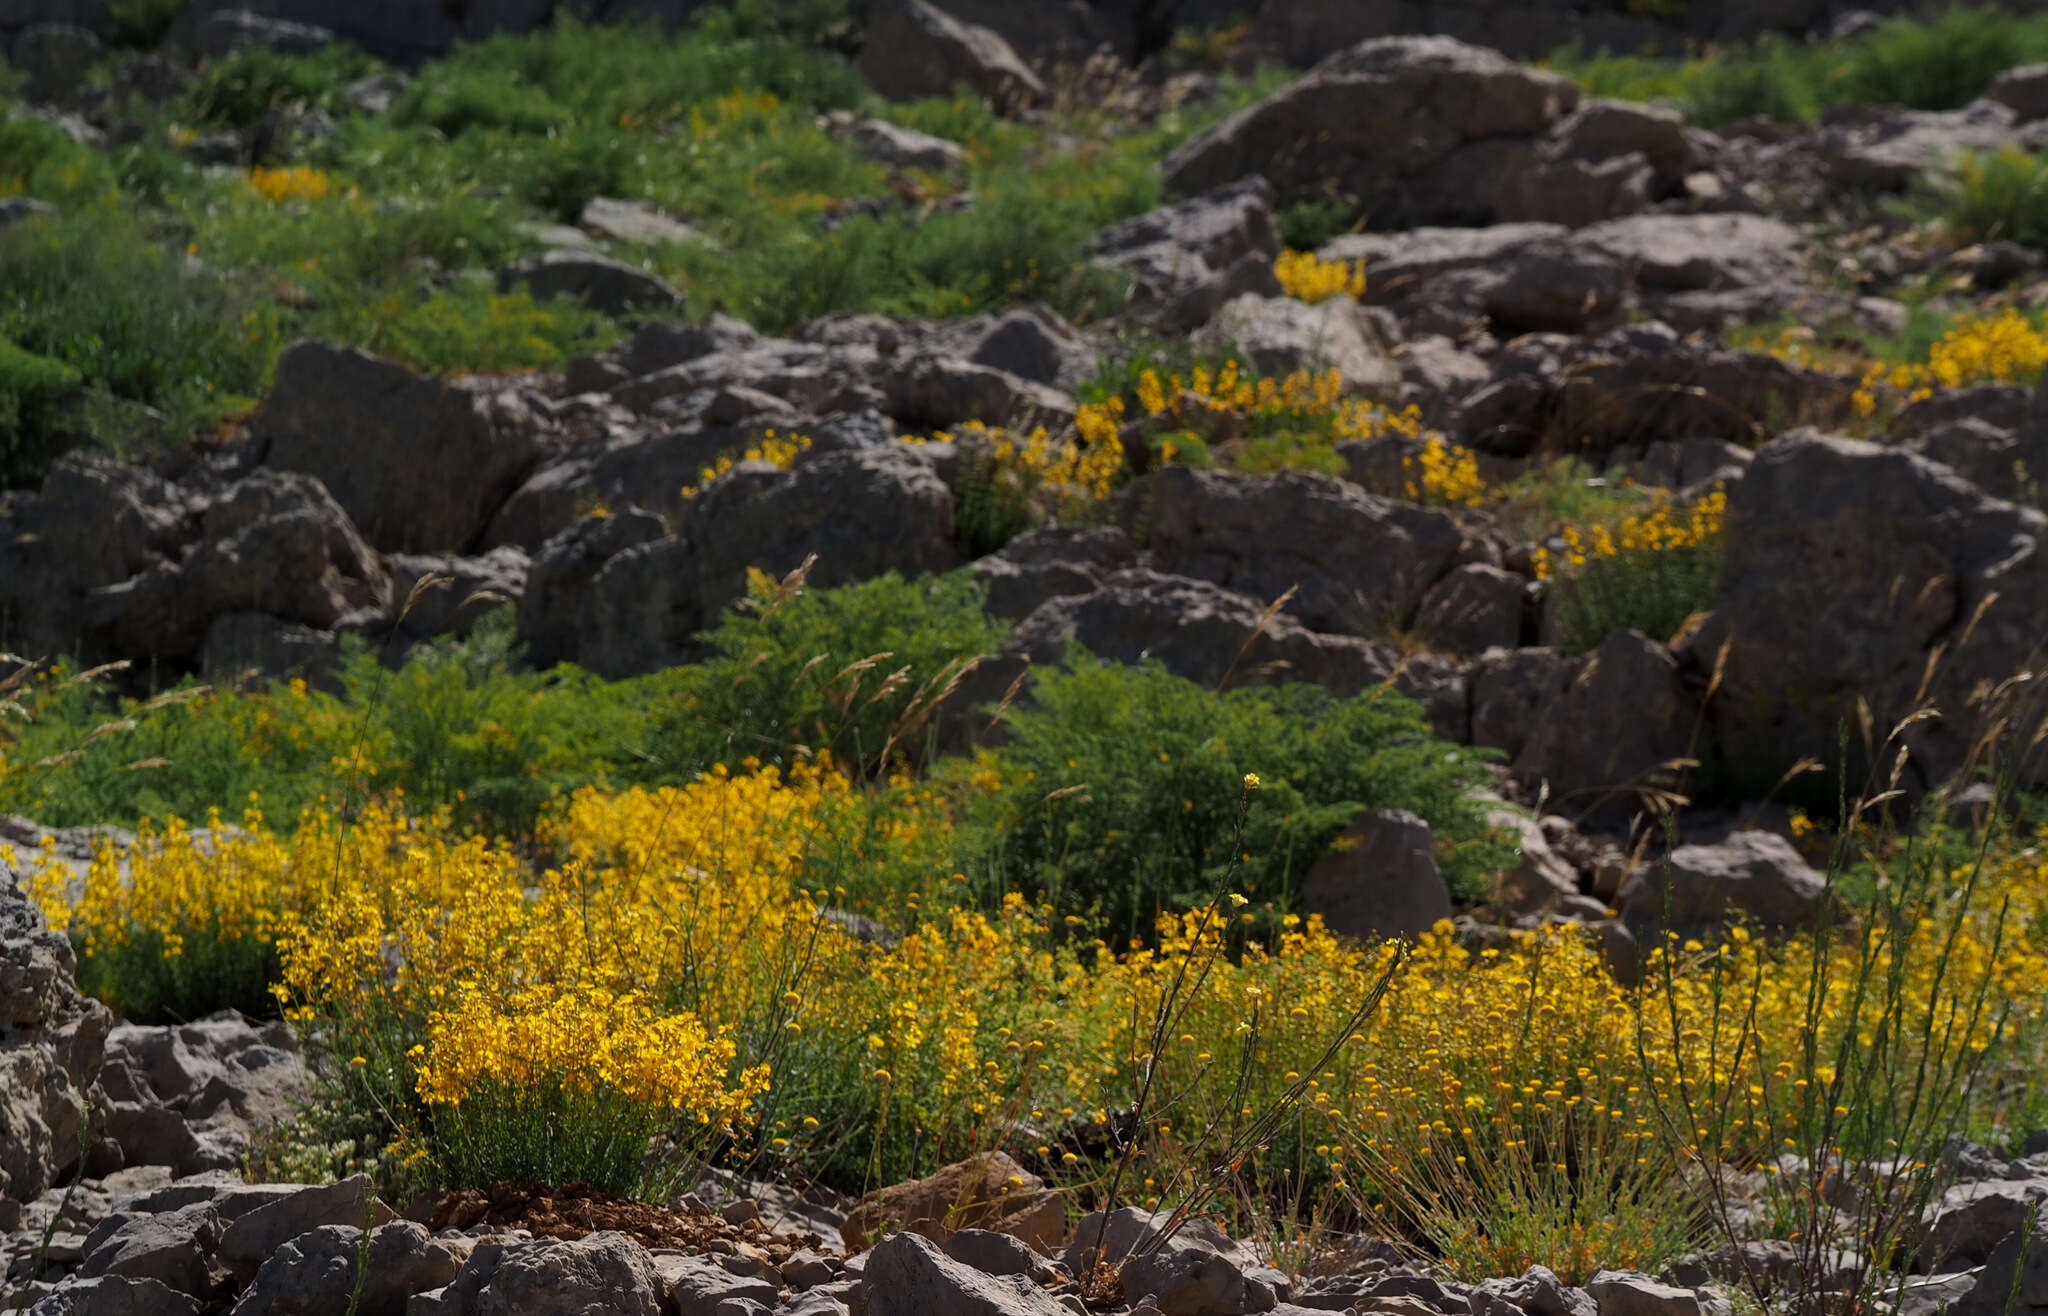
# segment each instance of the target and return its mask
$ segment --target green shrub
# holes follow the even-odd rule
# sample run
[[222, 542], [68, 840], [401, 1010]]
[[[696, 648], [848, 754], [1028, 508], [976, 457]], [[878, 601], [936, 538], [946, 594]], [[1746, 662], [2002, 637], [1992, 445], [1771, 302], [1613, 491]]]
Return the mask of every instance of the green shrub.
[[260, 47], [234, 52], [204, 66], [183, 97], [184, 113], [197, 121], [237, 129], [249, 128], [273, 108], [305, 108], [337, 113], [343, 109], [342, 95], [350, 83], [377, 70], [379, 62], [348, 43], [335, 43], [307, 55], [291, 55]]
[[493, 835], [525, 838], [548, 800], [577, 786], [602, 782], [637, 755], [640, 685], [608, 684], [567, 666], [542, 674], [513, 671], [510, 618], [503, 615], [481, 622], [468, 641], [441, 640], [416, 650], [402, 667], [388, 671], [360, 641], [347, 644], [336, 695], [284, 682], [210, 692], [187, 683], [152, 700], [111, 700], [93, 684], [50, 680], [32, 686], [25, 700], [33, 715], [0, 760], [0, 807], [54, 826], [134, 823], [145, 817], [202, 820], [212, 808], [235, 812], [257, 795], [267, 816], [286, 825], [323, 797], [344, 804], [397, 788], [417, 810], [451, 809], [458, 825]]
[[1347, 231], [1356, 219], [1357, 206], [1334, 199], [1295, 202], [1282, 208], [1277, 217], [1282, 240], [1286, 247], [1301, 251], [1315, 251], [1331, 239]]
[[1967, 153], [1959, 164], [1954, 181], [1948, 186], [1943, 213], [1955, 239], [1964, 243], [2003, 239], [2038, 247], [2048, 244], [2048, 168], [2041, 157], [2009, 146], [1993, 153]]
[[620, 331], [608, 318], [566, 298], [537, 303], [524, 289], [500, 294], [488, 286], [466, 281], [443, 290], [427, 290], [416, 296], [401, 292], [308, 318], [308, 329], [358, 345], [419, 370], [432, 373], [505, 372], [556, 367], [578, 352], [599, 350], [615, 339]]
[[800, 749], [828, 753], [847, 769], [879, 774], [903, 761], [920, 762], [929, 756], [938, 701], [964, 664], [999, 647], [1003, 628], [982, 613], [982, 589], [968, 572], [907, 580], [893, 572], [858, 584], [799, 592], [778, 602], [775, 583], [759, 580], [748, 604], [730, 612], [704, 638], [713, 653], [704, 663], [672, 674], [672, 706], [657, 716], [647, 745], [663, 779], [685, 779], [718, 762], [734, 765], [747, 757], [786, 764]]
[[1483, 755], [1434, 740], [1419, 706], [1385, 689], [1343, 699], [1306, 684], [1212, 692], [1150, 663], [1134, 668], [1104, 663], [1076, 651], [1061, 668], [1034, 671], [1031, 704], [1004, 713], [1011, 739], [970, 768], [988, 788], [967, 806], [982, 830], [984, 849], [973, 868], [998, 889], [1043, 897], [1061, 913], [1093, 917], [1110, 939], [1150, 936], [1157, 912], [1197, 907], [1211, 899], [1233, 858], [1229, 848], [1244, 775], [1257, 772], [1261, 783], [1249, 800], [1238, 881], [1243, 895], [1277, 913], [1293, 909], [1300, 879], [1354, 815], [1370, 808], [1407, 808], [1430, 822], [1438, 839], [1440, 861], [1454, 894], [1467, 901], [1484, 895], [1490, 865], [1500, 853], [1470, 793], [1488, 780]]
[[1830, 94], [1838, 101], [1897, 104], [1928, 110], [1957, 109], [1980, 95], [1999, 71], [2038, 58], [2048, 46], [2048, 24], [1990, 7], [1954, 6], [1929, 21], [1905, 14], [1887, 21], [1869, 35], [1851, 45]]
[[23, 350], [0, 338], [0, 487], [13, 488], [37, 483], [66, 443], [72, 428], [64, 423], [70, 404], [78, 398], [83, 377], [77, 370], [61, 362]]
[[456, 65], [425, 76], [411, 86], [390, 111], [394, 124], [401, 127], [427, 127], [452, 140], [479, 129], [498, 129], [518, 134], [543, 136], [567, 122], [567, 113], [541, 89]]
[[1786, 123], [1804, 125], [1813, 123], [1832, 96], [1824, 48], [1807, 47], [1778, 36], [1766, 37], [1753, 52], [1708, 59], [1688, 69], [1681, 101], [1691, 121], [1710, 128], [1738, 119], [1759, 116]]
[[[97, 208], [51, 220], [17, 225], [0, 234], [0, 336], [29, 352], [58, 361], [78, 372], [87, 387], [165, 411], [172, 432], [188, 432], [247, 402], [262, 386], [276, 344], [247, 313], [239, 311], [225, 282], [150, 241], [133, 219], [115, 210]], [[20, 441], [34, 447], [49, 438], [27, 430]]]
[[1575, 526], [1565, 528], [1563, 560], [1553, 560], [1546, 548], [1537, 564], [1550, 583], [1551, 605], [1567, 647], [1580, 651], [1593, 649], [1615, 630], [1632, 628], [1661, 641], [1670, 639], [1694, 613], [1711, 607], [1720, 568], [1726, 496], [1719, 488], [1692, 505], [1680, 508], [1660, 500], [1645, 511], [1627, 515], [1613, 525], [1596, 524], [1587, 531]]

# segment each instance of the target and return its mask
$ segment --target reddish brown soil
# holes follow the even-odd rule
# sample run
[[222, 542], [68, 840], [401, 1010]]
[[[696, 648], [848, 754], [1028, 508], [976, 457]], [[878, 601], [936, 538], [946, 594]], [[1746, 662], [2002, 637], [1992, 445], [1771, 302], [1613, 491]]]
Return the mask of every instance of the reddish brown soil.
[[487, 1191], [465, 1190], [447, 1192], [427, 1204], [421, 1217], [430, 1229], [465, 1229], [478, 1224], [526, 1230], [537, 1237], [577, 1239], [599, 1231], [619, 1231], [648, 1247], [730, 1254], [741, 1250], [777, 1266], [801, 1249], [823, 1250], [816, 1234], [771, 1233], [759, 1220], [736, 1225], [715, 1214], [688, 1212], [612, 1197], [576, 1183], [555, 1188], [534, 1184], [499, 1183]]

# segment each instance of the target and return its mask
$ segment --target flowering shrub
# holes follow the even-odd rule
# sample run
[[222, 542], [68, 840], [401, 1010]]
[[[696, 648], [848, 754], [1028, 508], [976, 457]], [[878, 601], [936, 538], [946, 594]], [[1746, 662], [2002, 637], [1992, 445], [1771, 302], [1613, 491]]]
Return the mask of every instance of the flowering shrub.
[[1561, 551], [1539, 546], [1534, 564], [1538, 578], [1550, 581], [1557, 613], [1567, 644], [1582, 650], [1598, 646], [1612, 630], [1631, 627], [1659, 639], [1671, 637], [1691, 614], [1710, 604], [1719, 566], [1719, 542], [1726, 510], [1726, 493], [1718, 488], [1686, 509], [1673, 506], [1666, 498], [1646, 512], [1629, 514], [1616, 525], [1568, 526], [1560, 533]]
[[1479, 473], [1476, 453], [1467, 447], [1450, 445], [1440, 436], [1432, 434], [1424, 442], [1420, 453], [1403, 461], [1409, 476], [1404, 491], [1410, 501], [1444, 507], [1478, 507], [1485, 497], [1486, 487]]
[[[1069, 523], [1080, 519], [1112, 490], [1124, 467], [1125, 454], [1110, 411], [1084, 408], [1074, 436], [1055, 442], [1043, 426], [1021, 436], [971, 420], [954, 432], [940, 431], [930, 438], [958, 445], [961, 463], [954, 494], [956, 535], [973, 556], [997, 551], [1012, 538], [1035, 525]], [[910, 437], [907, 442], [923, 443], [924, 437]]]
[[756, 442], [748, 445], [737, 455], [721, 454], [712, 463], [700, 468], [698, 484], [684, 487], [681, 491], [683, 498], [694, 498], [706, 486], [728, 473], [740, 462], [765, 462], [780, 470], [789, 470], [801, 454], [809, 450], [813, 442], [809, 436], [798, 434], [784, 435], [768, 428]]
[[1873, 416], [1884, 402], [1916, 402], [1931, 396], [1935, 390], [1984, 383], [2034, 383], [2048, 364], [2048, 334], [2012, 307], [1993, 315], [1962, 317], [1934, 344], [1925, 363], [1889, 366], [1874, 364], [1866, 372], [1851, 400], [1858, 415]]
[[1286, 295], [1313, 305], [1344, 294], [1355, 300], [1363, 297], [1367, 286], [1364, 259], [1348, 264], [1341, 261], [1325, 261], [1310, 251], [1284, 250], [1274, 262], [1274, 273]]
[[1204, 465], [1220, 459], [1248, 474], [1269, 474], [1281, 469], [1304, 468], [1340, 475], [1345, 467], [1335, 448], [1341, 443], [1393, 434], [1416, 439], [1424, 433], [1419, 409], [1412, 407], [1396, 412], [1345, 394], [1342, 377], [1335, 369], [1318, 374], [1300, 370], [1281, 378], [1250, 376], [1233, 360], [1217, 369], [1194, 364], [1185, 375], [1148, 366], [1137, 371], [1128, 394], [1081, 407], [1084, 422], [1097, 426], [1119, 424], [1127, 413], [1137, 414], [1154, 460]]

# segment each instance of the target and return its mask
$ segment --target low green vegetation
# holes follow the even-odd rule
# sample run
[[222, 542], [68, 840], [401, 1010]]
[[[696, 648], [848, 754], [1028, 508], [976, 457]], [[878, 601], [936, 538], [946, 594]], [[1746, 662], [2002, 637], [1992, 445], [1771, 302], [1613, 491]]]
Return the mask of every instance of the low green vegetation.
[[1729, 47], [1684, 60], [1566, 50], [1553, 57], [1552, 65], [1575, 78], [1587, 94], [1640, 100], [1667, 100], [1680, 106], [1691, 121], [1710, 128], [1755, 115], [1801, 125], [1814, 123], [1831, 105], [1894, 104], [1928, 110], [1955, 109], [1978, 97], [2004, 69], [2048, 58], [2048, 19], [1995, 7], [1963, 5], [1948, 8], [1931, 17], [1908, 14], [1890, 18], [1865, 35], [1848, 40], [1804, 42], [1770, 36], [1750, 47]]
[[[890, 106], [867, 92], [848, 59], [844, 6], [748, 3], [711, 9], [681, 33], [563, 21], [545, 32], [479, 41], [415, 72], [386, 114], [356, 110], [349, 91], [362, 78], [391, 71], [346, 44], [302, 56], [253, 49], [210, 60], [168, 104], [129, 104], [131, 142], [116, 149], [86, 148], [35, 117], [0, 117], [0, 192], [52, 203], [57, 212], [0, 236], [0, 337], [78, 372], [85, 393], [160, 411], [165, 435], [181, 439], [243, 413], [264, 390], [280, 346], [299, 335], [341, 340], [435, 373], [545, 369], [613, 341], [627, 326], [583, 306], [497, 291], [492, 275], [512, 259], [543, 249], [546, 224], [573, 224], [597, 195], [641, 202], [687, 223], [702, 240], [612, 244], [612, 252], [670, 280], [691, 317], [724, 310], [773, 332], [832, 311], [948, 316], [1038, 299], [1081, 321], [1119, 306], [1126, 283], [1082, 258], [1094, 230], [1160, 200], [1156, 161], [1172, 145], [1271, 82], [1227, 77], [1216, 101], [1138, 126], [1097, 111], [1065, 111], [1046, 123], [1005, 122], [972, 98]], [[869, 159], [823, 117], [834, 110], [880, 116], [960, 142], [967, 163], [939, 174], [893, 168]], [[37, 479], [40, 453], [65, 441], [34, 408], [16, 411], [21, 460], [0, 473], [10, 485]], [[253, 126], [319, 112], [335, 125], [328, 135], [282, 133], [260, 160], [246, 151]], [[161, 21], [163, 6], [132, 0], [119, 15], [125, 40], [143, 41]], [[203, 138], [236, 134], [235, 164], [207, 169], [187, 156]]]

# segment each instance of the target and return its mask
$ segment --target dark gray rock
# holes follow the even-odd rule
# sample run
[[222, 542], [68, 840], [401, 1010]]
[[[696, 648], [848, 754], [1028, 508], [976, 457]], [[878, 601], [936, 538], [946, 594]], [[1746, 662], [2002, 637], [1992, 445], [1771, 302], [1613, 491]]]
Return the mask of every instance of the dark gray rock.
[[1333, 841], [1331, 851], [1315, 862], [1301, 880], [1300, 903], [1304, 913], [1321, 915], [1326, 926], [1338, 934], [1360, 938], [1411, 937], [1424, 933], [1454, 913], [1448, 888], [1436, 861], [1433, 835], [1426, 820], [1403, 810], [1377, 809], [1362, 814]]

